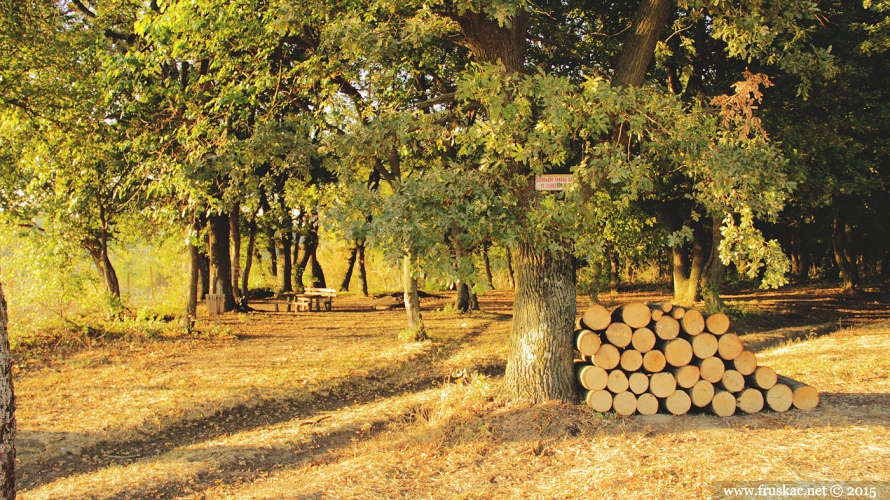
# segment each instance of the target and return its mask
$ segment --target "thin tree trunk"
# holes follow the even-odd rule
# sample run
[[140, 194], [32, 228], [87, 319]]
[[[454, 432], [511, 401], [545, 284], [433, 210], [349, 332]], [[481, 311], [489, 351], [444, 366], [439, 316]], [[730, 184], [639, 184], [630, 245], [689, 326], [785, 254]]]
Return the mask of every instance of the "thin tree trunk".
[[349, 291], [349, 287], [358, 252], [358, 243], [351, 249], [347, 262], [347, 270], [339, 288], [339, 291]]
[[420, 309], [419, 296], [416, 277], [414, 275], [414, 259], [410, 254], [403, 257], [403, 275], [404, 301], [407, 318], [408, 328], [406, 333], [407, 340], [414, 341], [420, 341], [428, 338], [423, 321]]
[[359, 279], [361, 286], [362, 293], [365, 297], [369, 296], [368, 285], [365, 262], [365, 247], [363, 242], [358, 248], [358, 273]]
[[[210, 285], [210, 271], [209, 260], [207, 256], [199, 251], [198, 256], [199, 283], [198, 294], [198, 300], [204, 300], [207, 294], [211, 292]], [[205, 247], [209, 250], [209, 239], [206, 243]]]
[[617, 296], [618, 292], [618, 287], [620, 282], [619, 269], [619, 262], [617, 253], [614, 248], [610, 247], [608, 251], [610, 266], [610, 292], [613, 298]]
[[266, 231], [267, 239], [267, 250], [270, 255], [270, 271], [271, 275], [277, 279], [278, 275], [278, 263], [276, 241], [273, 230], [270, 229]]
[[851, 262], [848, 257], [849, 252], [848, 247], [846, 225], [842, 215], [835, 215], [833, 221], [833, 228], [832, 239], [835, 261], [839, 269], [840, 277], [842, 281], [843, 291], [848, 292], [855, 291], [858, 285], [858, 273], [854, 262]]
[[515, 289], [515, 278], [513, 262], [512, 257], [512, 250], [509, 248], [505, 248], [506, 254], [506, 262], [508, 274], [509, 286], [510, 291]]
[[231, 268], [231, 258], [229, 252], [229, 241], [230, 227], [227, 214], [218, 214], [209, 216], [210, 258], [210, 268], [211, 286], [214, 293], [221, 292], [224, 296], [224, 311], [233, 311], [236, 306], [232, 289]]
[[256, 214], [251, 219], [248, 225], [248, 244], [245, 259], [245, 264], [243, 274], [241, 278], [241, 294], [243, 307], [247, 307], [249, 300], [249, 276], [251, 271], [253, 258], [255, 253], [256, 239], [258, 229], [256, 221]]
[[282, 229], [280, 235], [277, 239], [277, 244], [279, 260], [280, 265], [278, 271], [278, 294], [294, 291], [291, 254], [292, 248], [292, 235], [291, 231]]
[[702, 296], [706, 305], [706, 309], [710, 312], [721, 312], [725, 310], [726, 306], [720, 295], [720, 290], [725, 274], [725, 266], [719, 256], [719, 246], [723, 237], [721, 232], [722, 222], [718, 217], [712, 217], [712, 239], [710, 255], [702, 273], [701, 286]]
[[315, 253], [318, 243], [317, 227], [310, 223], [308, 226], [306, 234], [303, 237], [303, 247], [298, 265], [296, 266], [295, 273], [295, 281], [298, 289], [303, 289], [304, 287], [303, 276], [308, 265], [310, 265], [310, 259]]
[[15, 499], [15, 474], [16, 452], [15, 446], [16, 430], [16, 419], [15, 414], [16, 404], [12, 373], [12, 359], [9, 341], [8, 330], [7, 304], [3, 290], [2, 283], [0, 283], [0, 499]]
[[236, 303], [239, 307], [243, 307], [240, 285], [241, 269], [241, 243], [240, 220], [240, 204], [236, 202], [229, 216], [232, 270], [231, 274], [233, 295]]
[[483, 264], [486, 278], [489, 289], [494, 289], [493, 282], [493, 277], [490, 259], [489, 256], [489, 249], [492, 244], [485, 242], [482, 246]]
[[197, 315], [197, 307], [200, 279], [200, 253], [198, 247], [191, 242], [188, 243], [190, 276], [187, 303], [187, 322], [186, 326], [188, 331], [192, 329]]
[[556, 399], [566, 401], [574, 401], [572, 334], [576, 312], [576, 297], [574, 259], [567, 252], [550, 252], [535, 250], [530, 243], [520, 243], [514, 255], [517, 275], [507, 367], [505, 377], [506, 389], [510, 397], [537, 402]]

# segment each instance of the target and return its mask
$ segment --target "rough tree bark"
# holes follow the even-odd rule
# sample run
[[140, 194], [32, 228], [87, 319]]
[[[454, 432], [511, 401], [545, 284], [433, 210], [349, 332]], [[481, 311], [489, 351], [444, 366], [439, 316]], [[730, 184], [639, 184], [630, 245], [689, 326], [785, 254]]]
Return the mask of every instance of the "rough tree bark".
[[403, 259], [404, 301], [408, 325], [407, 334], [407, 340], [416, 341], [421, 341], [428, 338], [423, 321], [420, 309], [417, 280], [414, 274], [414, 258], [409, 253]]
[[[278, 294], [294, 291], [293, 282], [294, 280], [291, 255], [293, 244], [293, 238], [291, 230], [282, 228], [280, 235], [276, 238], [278, 258], [279, 257], [277, 290]], [[302, 283], [298, 277], [298, 283]]]
[[369, 296], [367, 276], [365, 262], [365, 247], [363, 243], [358, 250], [358, 275], [361, 286], [362, 295], [366, 297]]
[[711, 247], [709, 257], [702, 272], [701, 285], [701, 295], [705, 302], [706, 308], [709, 312], [721, 312], [726, 310], [726, 306], [720, 295], [721, 287], [724, 277], [726, 268], [719, 256], [719, 246], [723, 238], [721, 230], [722, 222], [719, 217], [712, 217], [711, 237]]
[[357, 241], [356, 245], [351, 248], [349, 256], [347, 260], [347, 269], [344, 277], [339, 288], [339, 291], [349, 291], [349, 286], [355, 265], [358, 253], [359, 246]]
[[15, 409], [16, 405], [12, 374], [12, 360], [8, 335], [8, 327], [7, 304], [3, 290], [2, 283], [0, 283], [0, 499], [15, 499], [15, 471], [16, 453], [15, 444], [16, 426]]
[[231, 252], [232, 271], [231, 273], [233, 296], [236, 303], [239, 307], [243, 307], [240, 286], [241, 268], [240, 264], [241, 260], [241, 243], [240, 220], [240, 204], [236, 203], [229, 215]]
[[318, 242], [317, 226], [311, 223], [307, 227], [306, 233], [303, 237], [303, 243], [299, 261], [295, 268], [295, 281], [298, 289], [304, 289], [303, 276], [307, 267], [310, 265], [310, 258], [314, 255], [317, 248]]
[[[195, 244], [195, 242], [190, 240], [187, 244], [189, 252], [189, 262], [190, 276], [187, 303], [186, 329], [191, 330], [194, 326], [197, 314], [197, 304], [199, 299], [200, 275], [201, 258], [199, 249]], [[196, 234], [200, 234], [200, 229], [198, 223], [194, 222], [192, 226], [192, 230]]]
[[248, 224], [248, 244], [246, 252], [244, 270], [241, 279], [241, 295], [244, 307], [248, 307], [249, 291], [249, 276], [251, 271], [254, 254], [256, 250], [256, 238], [258, 230], [256, 219], [256, 215], [254, 215]]
[[842, 215], [836, 214], [833, 220], [833, 226], [832, 239], [835, 262], [838, 267], [843, 289], [846, 292], [855, 292], [859, 285], [859, 275], [855, 260], [851, 258], [853, 254], [852, 249], [852, 233], [851, 228], [846, 222]]
[[210, 278], [211, 288], [214, 293], [221, 292], [224, 296], [224, 311], [233, 311], [236, 307], [232, 288], [231, 269], [231, 258], [229, 252], [229, 242], [230, 226], [227, 214], [216, 214], [209, 217], [210, 259]]

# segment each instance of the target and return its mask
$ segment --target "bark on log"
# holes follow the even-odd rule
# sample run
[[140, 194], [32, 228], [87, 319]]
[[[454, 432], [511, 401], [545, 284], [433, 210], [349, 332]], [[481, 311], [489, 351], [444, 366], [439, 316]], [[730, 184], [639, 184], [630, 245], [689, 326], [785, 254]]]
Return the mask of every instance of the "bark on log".
[[686, 340], [682, 338], [679, 338], [665, 342], [663, 350], [667, 364], [676, 367], [680, 367], [689, 364], [693, 357], [693, 349], [691, 344]]
[[691, 342], [694, 355], [699, 359], [703, 359], [714, 356], [717, 352], [718, 348], [718, 338], [714, 335], [710, 333], [703, 333], [694, 337], [693, 337]]
[[750, 351], [743, 350], [735, 359], [728, 363], [730, 367], [741, 373], [743, 375], [751, 375], [757, 367], [757, 362], [756, 355]]
[[737, 398], [737, 407], [744, 412], [750, 414], [760, 412], [764, 406], [764, 398], [762, 393], [760, 390], [753, 388], [748, 388], [741, 391]]
[[777, 383], [778, 379], [776, 372], [771, 368], [767, 366], [758, 366], [753, 373], [746, 377], [748, 385], [761, 389], [767, 390], [773, 387]]
[[659, 399], [650, 393], [642, 393], [637, 396], [637, 411], [642, 415], [652, 415], [658, 412], [659, 406]]
[[676, 392], [677, 384], [674, 375], [668, 372], [654, 373], [650, 378], [649, 392], [660, 398], [665, 398]]
[[719, 386], [728, 391], [734, 393], [741, 392], [745, 387], [745, 378], [739, 372], [729, 369], [731, 370], [725, 370]]
[[636, 372], [631, 374], [628, 378], [629, 388], [630, 391], [638, 395], [644, 393], [648, 390], [649, 386], [649, 377], [644, 373], [640, 372]]
[[639, 352], [632, 349], [628, 349], [621, 354], [620, 365], [622, 370], [626, 372], [635, 372], [641, 368], [643, 361], [643, 355]]
[[819, 402], [819, 393], [813, 387], [782, 375], [778, 375], [777, 379], [779, 383], [789, 386], [793, 390], [792, 398], [792, 402], [795, 407], [802, 410], [809, 410], [815, 408]]
[[633, 393], [625, 391], [614, 395], [612, 405], [616, 413], [625, 416], [629, 416], [636, 412], [637, 408], [637, 397]]
[[658, 350], [653, 350], [644, 354], [643, 359], [643, 368], [646, 372], [653, 373], [661, 372], [666, 367], [666, 362], [664, 354]]
[[680, 323], [675, 319], [669, 316], [663, 316], [662, 318], [655, 322], [654, 329], [655, 334], [662, 340], [671, 340], [677, 337], [680, 331]]
[[722, 335], [728, 331], [730, 326], [730, 319], [726, 314], [720, 313], [715, 313], [707, 316], [705, 322], [707, 331], [718, 336]]
[[593, 357], [593, 361], [595, 365], [606, 370], [611, 370], [617, 367], [620, 361], [620, 353], [617, 347], [610, 344], [602, 344]]
[[705, 380], [700, 380], [691, 388], [686, 390], [690, 397], [693, 405], [699, 408], [703, 408], [709, 405], [714, 397], [715, 391], [714, 385], [712, 383]]
[[744, 349], [744, 347], [738, 335], [730, 333], [729, 334], [725, 334], [719, 337], [718, 344], [718, 354], [721, 359], [728, 361], [734, 360], [735, 358], [739, 356]]
[[773, 411], [783, 412], [787, 411], [793, 403], [793, 390], [788, 386], [782, 383], [778, 383], [768, 390], [764, 391], [765, 405]]
[[588, 391], [585, 395], [585, 402], [592, 410], [599, 412], [608, 412], [612, 407], [613, 398], [611, 393], [609, 391], [602, 389], [604, 390]]
[[650, 302], [647, 304], [653, 312], [657, 310], [663, 313], [670, 313], [673, 307], [672, 303], [669, 301], [665, 301], [661, 302]]
[[715, 390], [715, 393], [709, 406], [709, 409], [717, 416], [725, 417], [732, 416], [735, 412], [737, 403], [736, 398], [732, 393], [721, 390]]
[[691, 336], [695, 336], [700, 334], [704, 331], [705, 325], [705, 321], [703, 315], [698, 311], [694, 309], [688, 309], [680, 321], [682, 330]]
[[702, 379], [715, 384], [721, 381], [725, 371], [725, 366], [723, 360], [717, 357], [711, 357], [696, 362], [696, 364], [700, 370], [700, 376]]
[[575, 368], [576, 378], [586, 390], [593, 391], [604, 389], [607, 385], [608, 381], [608, 372], [602, 368], [585, 363], [576, 363]]
[[633, 302], [620, 307], [616, 309], [612, 312], [612, 318], [613, 322], [619, 322], [627, 324], [632, 328], [641, 328], [647, 326], [651, 320], [651, 312], [649, 308], [645, 303]]
[[601, 331], [606, 329], [611, 322], [611, 315], [607, 309], [601, 305], [597, 304], [593, 304], [588, 307], [581, 319], [582, 324], [585, 328], [596, 331]]
[[669, 371], [674, 374], [678, 386], [685, 389], [692, 388], [700, 379], [700, 369], [694, 365], [687, 365], [681, 367], [673, 368]]
[[664, 399], [664, 408], [670, 413], [674, 415], [684, 415], [691, 409], [691, 397], [684, 391], [676, 391]]
[[583, 329], [575, 332], [575, 346], [582, 355], [587, 356], [593, 356], [597, 351], [602, 343], [599, 334], [593, 332], [589, 330]]
[[656, 336], [654, 332], [648, 328], [641, 328], [636, 330], [635, 330], [632, 336], [631, 344], [635, 350], [641, 353], [645, 353], [651, 351], [654, 347], [656, 343]]
[[619, 369], [609, 371], [607, 385], [607, 389], [614, 394], [617, 394], [628, 390], [629, 384], [627, 376], [625, 372]]
[[628, 324], [620, 322], [612, 322], [607, 328], [605, 334], [607, 341], [615, 346], [623, 348], [627, 346], [631, 343], [633, 332], [632, 328]]

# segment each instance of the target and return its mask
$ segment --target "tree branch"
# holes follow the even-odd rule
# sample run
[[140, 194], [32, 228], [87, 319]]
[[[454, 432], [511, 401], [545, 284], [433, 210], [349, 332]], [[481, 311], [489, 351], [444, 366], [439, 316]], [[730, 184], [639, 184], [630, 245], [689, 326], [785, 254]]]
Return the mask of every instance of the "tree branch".
[[84, 4], [79, 0], [71, 0], [72, 4], [74, 4], [78, 11], [79, 11], [89, 18], [96, 18], [98, 15], [93, 12]]

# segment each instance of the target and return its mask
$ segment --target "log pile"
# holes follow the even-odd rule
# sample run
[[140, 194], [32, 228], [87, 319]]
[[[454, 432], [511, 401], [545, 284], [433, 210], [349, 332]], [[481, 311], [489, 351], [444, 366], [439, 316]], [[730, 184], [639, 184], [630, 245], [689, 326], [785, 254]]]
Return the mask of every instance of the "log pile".
[[575, 333], [576, 362], [575, 373], [589, 407], [598, 412], [614, 411], [620, 415], [666, 413], [681, 415], [698, 409], [720, 416], [730, 416], [737, 412], [756, 413], [765, 409], [782, 412], [794, 407], [806, 411], [818, 405], [819, 393], [810, 386], [777, 374], [772, 368], [758, 365], [755, 354], [745, 349], [739, 336], [730, 332], [730, 319], [723, 313], [704, 315], [695, 309], [687, 309], [664, 303], [630, 303], [610, 311], [599, 305], [593, 305], [586, 310]]

